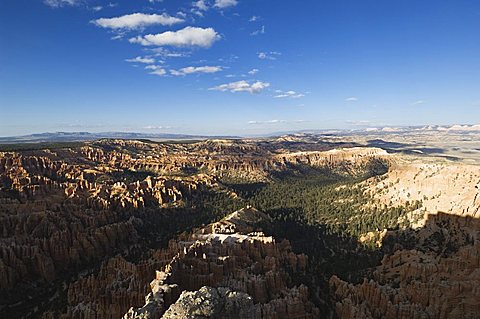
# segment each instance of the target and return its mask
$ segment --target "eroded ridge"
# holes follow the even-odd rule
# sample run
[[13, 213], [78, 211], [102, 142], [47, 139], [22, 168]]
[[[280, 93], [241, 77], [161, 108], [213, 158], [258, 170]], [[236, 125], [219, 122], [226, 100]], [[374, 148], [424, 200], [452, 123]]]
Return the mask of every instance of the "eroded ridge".
[[[142, 308], [129, 310], [123, 318], [169, 318], [173, 318], [175, 313], [180, 316], [189, 313], [193, 308], [210, 304], [212, 309], [199, 311], [198, 316], [214, 316], [224, 303], [236, 303], [239, 318], [314, 318], [318, 316], [318, 309], [309, 301], [308, 288], [302, 285], [296, 287], [293, 283], [293, 277], [305, 272], [307, 264], [307, 256], [294, 254], [287, 240], [277, 243], [274, 238], [266, 236], [259, 230], [257, 224], [269, 222], [270, 217], [252, 208], [246, 208], [231, 214], [221, 221], [212, 224], [188, 236], [181, 243], [184, 249], [174, 256], [171, 262], [157, 272], [156, 277], [151, 283], [152, 292], [147, 295], [145, 304]], [[206, 299], [199, 305], [187, 300], [193, 297]]]

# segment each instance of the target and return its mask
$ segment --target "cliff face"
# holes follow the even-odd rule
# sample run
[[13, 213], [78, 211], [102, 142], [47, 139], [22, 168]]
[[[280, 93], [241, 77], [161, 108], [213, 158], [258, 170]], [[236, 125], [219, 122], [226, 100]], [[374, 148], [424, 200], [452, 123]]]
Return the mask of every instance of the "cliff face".
[[[147, 295], [144, 306], [137, 309], [131, 308], [124, 317], [125, 319], [136, 318], [173, 318], [173, 313], [177, 314], [177, 318], [188, 318], [187, 314], [194, 308], [209, 305], [212, 309], [197, 310], [199, 315], [207, 313], [221, 317], [215, 309], [222, 308], [222, 304], [232, 304], [233, 309], [238, 308], [238, 318], [316, 318], [320, 311], [309, 301], [308, 290], [305, 286], [293, 287], [293, 277], [306, 272], [307, 256], [294, 254], [288, 241], [278, 243], [271, 237], [266, 237], [259, 231], [247, 233], [256, 227], [250, 224], [252, 220], [263, 221], [268, 220], [267, 216], [251, 208], [234, 213], [218, 223], [213, 224], [189, 236], [181, 242], [183, 249], [176, 254], [169, 263], [160, 269], [151, 283], [151, 293]], [[191, 302], [192, 297], [206, 299], [201, 305]]]
[[340, 173], [346, 175], [359, 175], [364, 174], [371, 159], [390, 158], [384, 150], [377, 148], [366, 148], [358, 147], [332, 150], [319, 143], [306, 147], [313, 150], [298, 152], [293, 152], [287, 149], [266, 147], [255, 143], [223, 141], [210, 141], [192, 144], [174, 145], [151, 144], [136, 142], [132, 145], [122, 140], [108, 143], [109, 148], [119, 148], [123, 149], [134, 148], [137, 153], [134, 157], [125, 154], [119, 155], [117, 151], [106, 152], [92, 147], [86, 147], [81, 150], [87, 158], [119, 168], [140, 171], [152, 171], [160, 174], [205, 171], [212, 173], [218, 176], [228, 176], [246, 178], [250, 180], [265, 180], [272, 171], [280, 171], [288, 169], [293, 165], [307, 165], [322, 168], [334, 168]]
[[[365, 183], [373, 196], [387, 204], [400, 205], [408, 201], [422, 200], [422, 210], [429, 214], [434, 214], [439, 211], [454, 215], [469, 216], [480, 218], [480, 197], [479, 193], [480, 183], [480, 169], [478, 165], [459, 164], [442, 161], [428, 161], [422, 162], [410, 159], [397, 159], [381, 181], [371, 180]], [[425, 225], [421, 221], [418, 226]]]
[[400, 205], [408, 201], [422, 200], [422, 207], [410, 217], [414, 230], [407, 229], [387, 232], [382, 242], [384, 257], [380, 265], [375, 268], [371, 277], [356, 285], [342, 280], [335, 276], [330, 279], [330, 284], [336, 303], [336, 313], [341, 318], [478, 318], [480, 273], [478, 271], [480, 264], [480, 221], [479, 217], [480, 201], [480, 170], [478, 166], [439, 161], [421, 161], [403, 158], [396, 161], [391, 166], [388, 173], [380, 179], [372, 178], [364, 183], [374, 197], [390, 205]]
[[480, 305], [480, 274], [478, 270], [480, 266], [480, 221], [479, 217], [480, 201], [480, 171], [477, 166], [447, 163], [425, 163], [398, 161], [380, 181], [375, 178], [365, 182], [374, 196], [386, 202], [390, 201], [397, 205], [407, 201], [422, 200], [424, 206], [416, 213], [417, 217], [413, 221], [414, 230], [408, 229], [387, 232], [382, 242], [382, 248], [385, 254], [381, 264], [375, 268], [371, 277], [360, 284], [351, 284], [334, 276], [329, 280], [336, 304], [337, 315], [342, 318], [477, 318]]

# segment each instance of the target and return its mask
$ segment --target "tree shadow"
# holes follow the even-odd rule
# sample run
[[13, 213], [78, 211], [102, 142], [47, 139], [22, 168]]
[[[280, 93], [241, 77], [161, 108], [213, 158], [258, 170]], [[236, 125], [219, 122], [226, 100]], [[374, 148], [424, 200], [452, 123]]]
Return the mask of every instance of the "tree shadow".
[[[330, 291], [330, 287], [328, 282], [332, 275], [335, 275], [344, 281], [354, 284], [360, 284], [365, 278], [372, 279], [375, 268], [381, 264], [382, 258], [403, 249], [407, 250], [414, 249], [440, 257], [449, 257], [465, 245], [473, 245], [479, 240], [480, 222], [478, 218], [453, 215], [441, 212], [435, 215], [429, 215], [424, 227], [417, 229], [408, 228], [404, 229], [389, 230], [383, 239], [381, 247], [367, 246], [359, 243], [358, 238], [333, 232], [325, 225], [309, 225], [299, 218], [291, 218], [298, 215], [297, 209], [282, 210], [271, 210], [266, 212], [276, 221], [272, 224], [264, 226], [265, 232], [279, 240], [288, 238], [296, 254], [303, 253], [307, 255], [309, 260], [308, 269], [304, 276], [294, 278], [297, 285], [302, 284], [309, 286], [311, 300], [317, 305], [325, 317], [334, 315], [335, 309], [335, 301]], [[478, 233], [472, 233], [472, 229]]]
[[383, 254], [379, 249], [375, 249], [359, 243], [357, 237], [342, 235], [332, 230], [326, 225], [310, 225], [300, 218], [299, 208], [266, 210], [266, 213], [275, 221], [261, 226], [265, 233], [274, 237], [278, 241], [286, 239], [291, 243], [293, 250], [296, 254], [304, 254], [308, 256], [308, 265], [307, 270], [303, 276], [294, 276], [295, 285], [305, 284], [309, 289], [311, 301], [319, 308], [323, 317], [329, 316], [333, 313], [334, 305], [330, 296], [328, 280], [334, 274], [347, 281], [358, 283], [369, 273], [371, 269], [380, 263]]

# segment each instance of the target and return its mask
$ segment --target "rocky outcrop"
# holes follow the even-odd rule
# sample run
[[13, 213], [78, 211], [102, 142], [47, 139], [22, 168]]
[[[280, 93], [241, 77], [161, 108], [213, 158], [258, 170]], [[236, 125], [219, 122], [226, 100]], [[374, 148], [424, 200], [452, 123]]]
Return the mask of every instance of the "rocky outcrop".
[[[440, 160], [419, 162], [410, 158], [396, 160], [394, 164], [390, 166], [389, 172], [384, 176], [371, 179], [365, 182], [372, 196], [391, 206], [403, 205], [407, 202], [422, 201], [422, 213], [434, 214], [440, 211], [454, 215], [469, 216], [480, 218], [480, 167], [476, 165], [449, 162]], [[422, 218], [412, 226], [422, 227], [426, 219]]]
[[[210, 225], [196, 232], [183, 241], [183, 248], [167, 265], [157, 272], [156, 278], [151, 282], [151, 293], [147, 295], [143, 308], [129, 310], [124, 318], [159, 318], [164, 314], [169, 316], [173, 313], [187, 313], [186, 309], [177, 309], [193, 295], [184, 291], [196, 291], [195, 296], [210, 291], [201, 288], [205, 286], [214, 288], [227, 287], [232, 292], [241, 293], [245, 300], [247, 294], [255, 306], [251, 309], [242, 310], [252, 318], [314, 318], [320, 312], [308, 299], [308, 289], [304, 286], [294, 287], [292, 276], [299, 275], [305, 272], [307, 263], [307, 256], [293, 253], [290, 245], [286, 240], [277, 244], [273, 238], [264, 236], [258, 229], [251, 234], [241, 231], [255, 229], [255, 223], [264, 215], [250, 207], [228, 216], [220, 224], [225, 225], [241, 225], [233, 230], [229, 226], [227, 234], [222, 230], [216, 234], [218, 224]], [[205, 299], [225, 299], [225, 297], [219, 298], [218, 293]], [[169, 309], [181, 293], [183, 298]], [[212, 304], [226, 302], [212, 300]], [[243, 217], [242, 222], [238, 221]]]
[[208, 287], [203, 287], [194, 292], [184, 291], [176, 302], [169, 307], [162, 317], [162, 319], [201, 318], [229, 318], [248, 319], [254, 317], [254, 306], [252, 298], [247, 294], [241, 292], [237, 292], [225, 287], [214, 288]]
[[[252, 298], [246, 293], [235, 291], [226, 287], [211, 288], [205, 286], [194, 292], [186, 291], [183, 292], [175, 303], [171, 305], [160, 319], [168, 319], [207, 318], [218, 319], [222, 318], [243, 319], [282, 318], [312, 318], [317, 317], [317, 314], [306, 314], [303, 308], [305, 303], [308, 303], [308, 295], [307, 288], [304, 286], [290, 290], [287, 295], [283, 298], [276, 299], [266, 304], [254, 303]], [[136, 318], [150, 318], [148, 314], [144, 312], [144, 316], [139, 316]]]
[[480, 272], [480, 221], [474, 218], [462, 217], [442, 213], [437, 215], [431, 215], [425, 227], [414, 234], [408, 236], [408, 242], [403, 245], [416, 247], [408, 250], [402, 246], [404, 239], [384, 238], [393, 246], [394, 252], [385, 255], [380, 266], [376, 268], [371, 280], [365, 279], [362, 284], [354, 285], [341, 280], [334, 275], [329, 281], [336, 300], [336, 313], [341, 318], [401, 318], [440, 318], [478, 318], [478, 309], [480, 305]]

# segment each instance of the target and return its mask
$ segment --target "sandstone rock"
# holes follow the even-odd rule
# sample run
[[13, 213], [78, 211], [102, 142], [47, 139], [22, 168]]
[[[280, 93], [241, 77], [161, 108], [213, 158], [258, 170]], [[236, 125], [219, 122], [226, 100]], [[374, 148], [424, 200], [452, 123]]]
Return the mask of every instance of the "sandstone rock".
[[[175, 313], [181, 318], [197, 318], [188, 316], [189, 310], [200, 316], [210, 312], [213, 317], [223, 318], [216, 309], [226, 305], [230, 305], [229, 294], [235, 292], [233, 296], [243, 296], [241, 304], [247, 304], [246, 297], [254, 306], [238, 313], [243, 318], [315, 318], [320, 312], [309, 300], [306, 286], [292, 287], [290, 275], [284, 270], [292, 268], [293, 274], [305, 272], [306, 256], [293, 254], [289, 243], [285, 241], [277, 244], [273, 238], [261, 236], [257, 224], [263, 218], [269, 220], [267, 216], [252, 208], [247, 208], [234, 213], [218, 223], [222, 225], [241, 225], [233, 232], [216, 234], [214, 225], [209, 225], [193, 234], [184, 241], [184, 248], [166, 265], [157, 274], [156, 278], [151, 282], [152, 294], [147, 296], [145, 306], [136, 310], [132, 309], [125, 315], [124, 319], [139, 318], [157, 318], [163, 315], [170, 319]], [[172, 306], [170, 304], [176, 299], [172, 289], [173, 285], [183, 291], [179, 301]]]
[[399, 248], [391, 254], [387, 254], [383, 259], [381, 265], [377, 267], [371, 280], [365, 280], [362, 284], [354, 285], [341, 280], [334, 275], [330, 280], [330, 285], [336, 298], [336, 313], [341, 318], [401, 318], [437, 318], [441, 319], [454, 318], [478, 318], [478, 310], [480, 306], [480, 274], [478, 270], [480, 266], [480, 220], [445, 214], [429, 215], [425, 228], [419, 230], [416, 235], [416, 249], [405, 249]]
[[247, 294], [233, 291], [228, 288], [222, 287], [215, 288], [207, 287], [201, 287], [198, 291], [192, 292], [184, 291], [176, 302], [169, 307], [167, 311], [163, 314], [162, 319], [172, 319], [176, 318], [180, 319], [221, 318], [244, 319], [253, 318], [254, 312], [254, 307], [252, 298]]

